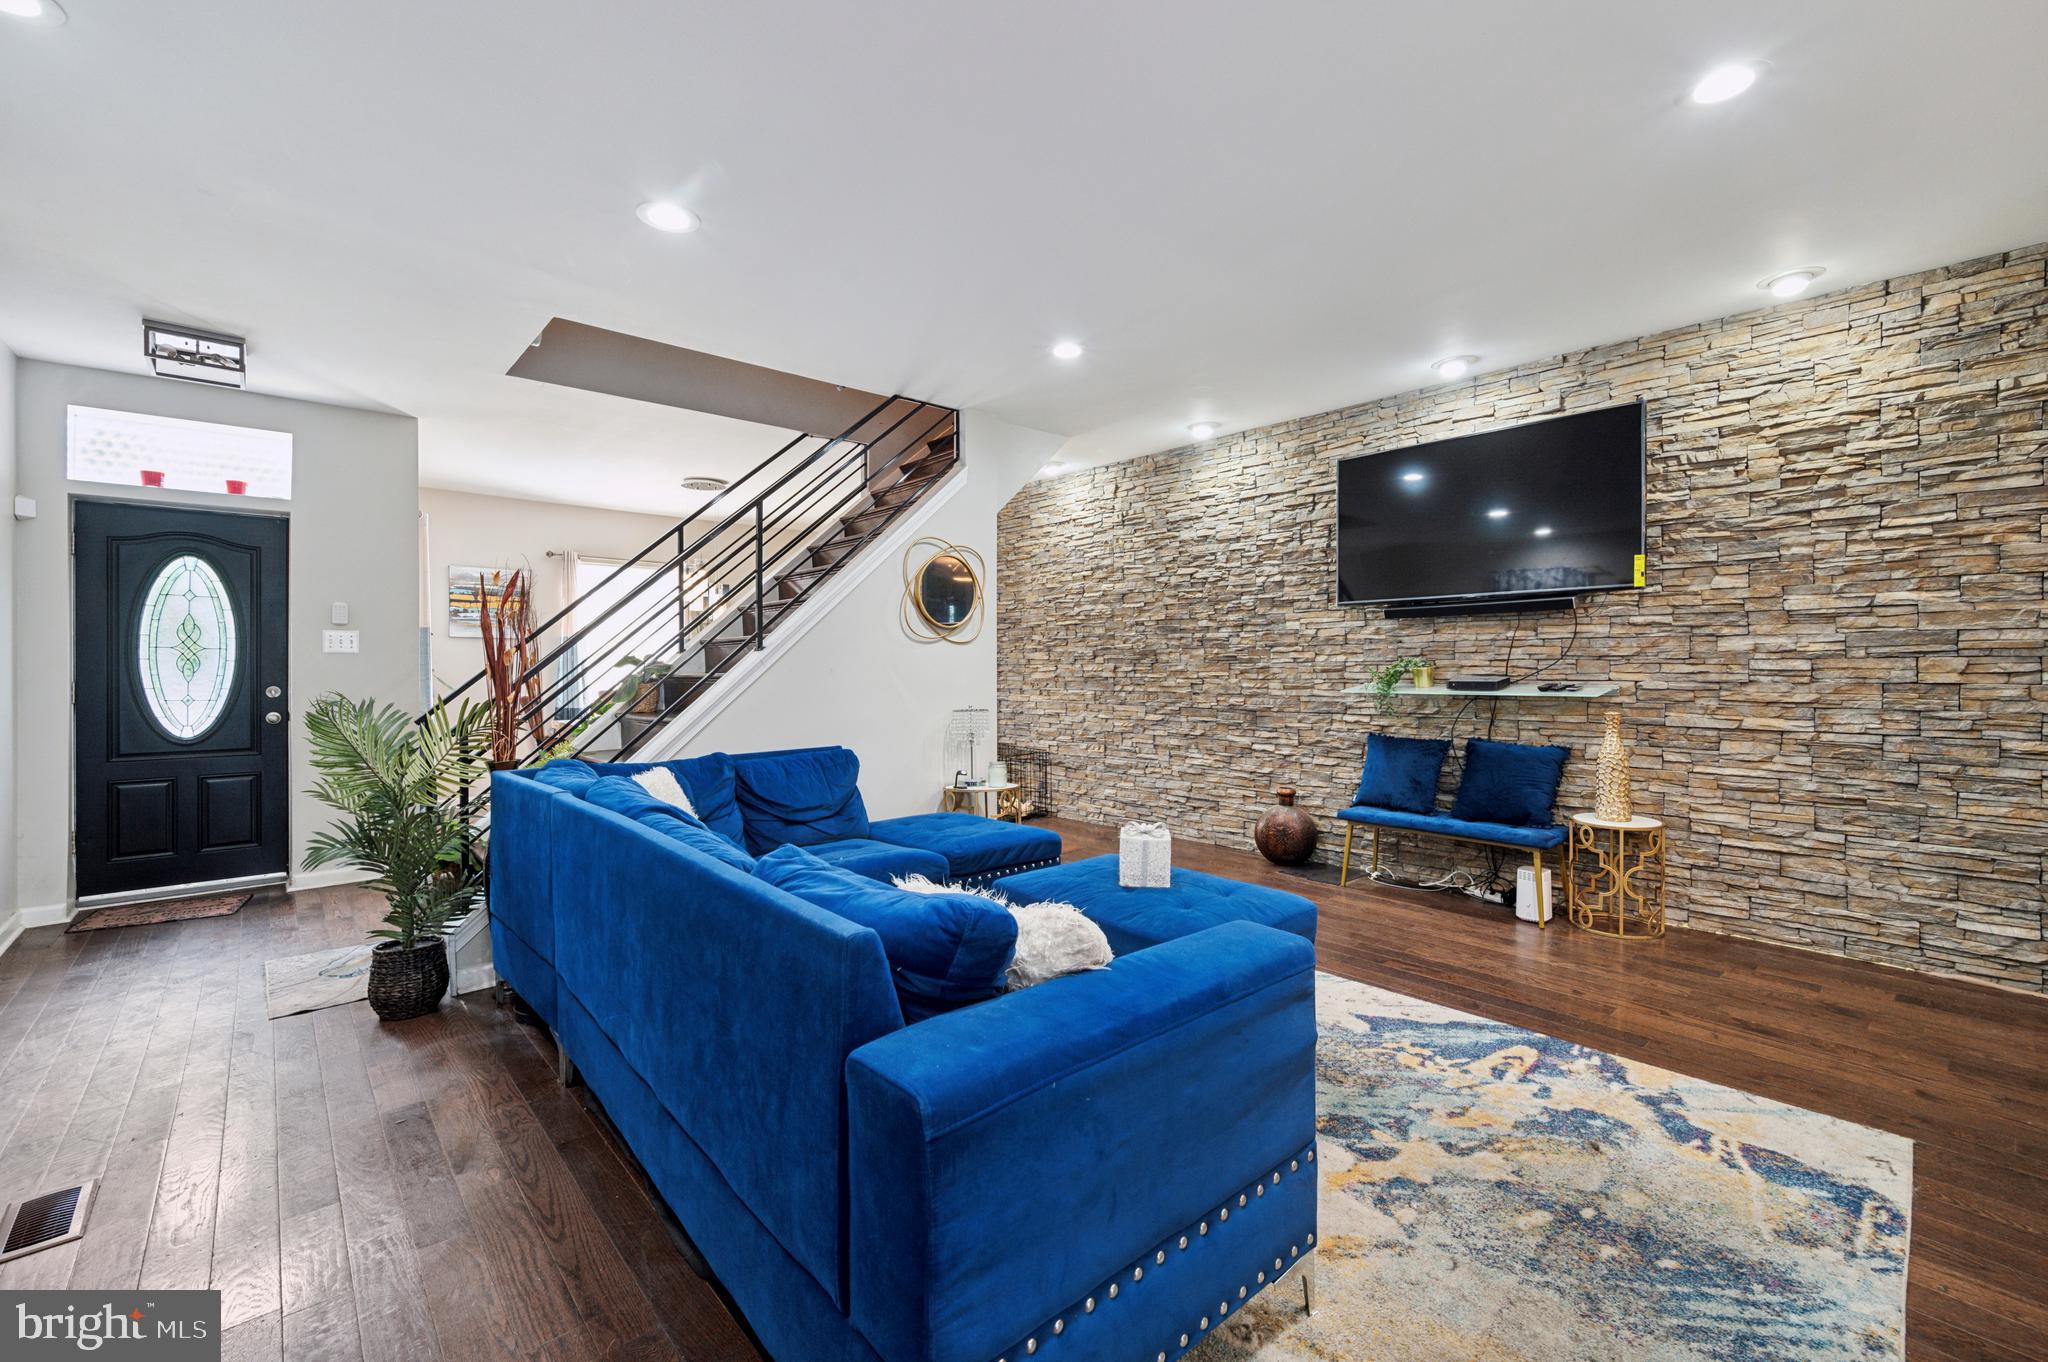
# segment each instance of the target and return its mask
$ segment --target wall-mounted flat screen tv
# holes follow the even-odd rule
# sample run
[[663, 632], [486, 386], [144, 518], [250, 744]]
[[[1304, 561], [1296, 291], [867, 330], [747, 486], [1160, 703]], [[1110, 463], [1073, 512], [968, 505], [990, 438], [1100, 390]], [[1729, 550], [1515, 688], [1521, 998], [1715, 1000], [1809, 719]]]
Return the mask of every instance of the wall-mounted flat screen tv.
[[1340, 460], [1337, 465], [1337, 597], [1341, 604], [1414, 604], [1581, 594], [1634, 587], [1637, 557], [1645, 552], [1645, 412], [1640, 402]]

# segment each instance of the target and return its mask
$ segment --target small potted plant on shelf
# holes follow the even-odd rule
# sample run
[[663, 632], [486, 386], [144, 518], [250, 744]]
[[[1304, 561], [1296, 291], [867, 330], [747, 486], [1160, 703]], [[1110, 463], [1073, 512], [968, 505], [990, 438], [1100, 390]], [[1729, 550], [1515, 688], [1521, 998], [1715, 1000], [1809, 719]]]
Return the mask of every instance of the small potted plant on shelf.
[[1393, 712], [1393, 699], [1396, 686], [1413, 671], [1430, 670], [1433, 681], [1433, 667], [1427, 660], [1417, 657], [1404, 657], [1379, 668], [1372, 673], [1370, 683], [1376, 711], [1380, 716]]
[[465, 826], [454, 806], [458, 793], [488, 773], [493, 717], [487, 705], [466, 703], [452, 715], [440, 705], [419, 721], [392, 706], [329, 693], [316, 700], [305, 716], [312, 764], [319, 776], [310, 792], [341, 815], [332, 827], [312, 835], [304, 863], [307, 869], [339, 864], [373, 872], [368, 886], [384, 895], [389, 910], [371, 936], [382, 939], [372, 952], [367, 998], [380, 1019], [394, 1022], [435, 1011], [451, 977], [444, 932], [478, 903], [483, 887], [482, 865], [464, 850]]

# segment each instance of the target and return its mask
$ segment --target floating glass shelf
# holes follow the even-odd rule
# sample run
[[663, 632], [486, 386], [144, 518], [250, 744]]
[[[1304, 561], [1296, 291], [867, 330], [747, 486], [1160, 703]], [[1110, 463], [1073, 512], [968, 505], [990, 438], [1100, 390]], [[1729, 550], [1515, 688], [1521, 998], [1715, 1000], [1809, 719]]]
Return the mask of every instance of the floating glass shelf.
[[[1496, 690], [1461, 690], [1442, 685], [1420, 687], [1397, 685], [1392, 693], [1395, 698], [1468, 698], [1531, 700], [1592, 700], [1615, 696], [1621, 688], [1617, 683], [1590, 681], [1571, 682], [1577, 689], [1566, 691], [1544, 691], [1539, 689], [1540, 682], [1521, 682]], [[1364, 695], [1374, 693], [1370, 683], [1346, 688], [1344, 693]]]

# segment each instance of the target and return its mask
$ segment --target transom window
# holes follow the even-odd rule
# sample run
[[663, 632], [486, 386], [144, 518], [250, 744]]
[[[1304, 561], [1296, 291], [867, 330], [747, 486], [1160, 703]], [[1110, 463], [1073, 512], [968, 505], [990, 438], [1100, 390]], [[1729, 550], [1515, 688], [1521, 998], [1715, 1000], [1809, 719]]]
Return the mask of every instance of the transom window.
[[158, 488], [289, 500], [292, 493], [293, 435], [282, 432], [73, 405], [67, 408], [67, 475], [71, 480], [141, 488]]

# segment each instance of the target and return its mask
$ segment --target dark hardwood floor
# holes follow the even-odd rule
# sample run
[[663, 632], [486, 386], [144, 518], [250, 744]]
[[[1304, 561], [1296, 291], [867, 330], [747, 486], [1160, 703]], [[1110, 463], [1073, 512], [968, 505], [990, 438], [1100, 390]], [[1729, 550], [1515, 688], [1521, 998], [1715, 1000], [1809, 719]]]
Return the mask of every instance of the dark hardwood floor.
[[[367, 893], [344, 889], [262, 897], [232, 917], [74, 935], [37, 928], [0, 957], [0, 1201], [97, 1175], [101, 1194], [85, 1239], [0, 1267], [0, 1287], [216, 1287], [222, 1291], [229, 1359], [754, 1359], [755, 1353], [715, 1291], [691, 1272], [637, 1174], [581, 1091], [556, 1086], [550, 1042], [479, 993], [417, 1021], [382, 1027], [363, 1004], [270, 1022], [263, 1016], [263, 961], [357, 940], [378, 911]], [[1904, 1135], [1916, 1140], [1907, 1344], [1912, 1359], [2039, 1360], [2048, 1350], [2048, 1001], [1697, 932], [1637, 945], [1505, 921], [1500, 911], [1435, 895], [1325, 882], [1272, 868], [1252, 854], [1181, 842], [1177, 863], [1303, 891], [1323, 906], [1319, 961], [1328, 970]], [[1114, 830], [1055, 820], [1071, 859], [1114, 848]]]

